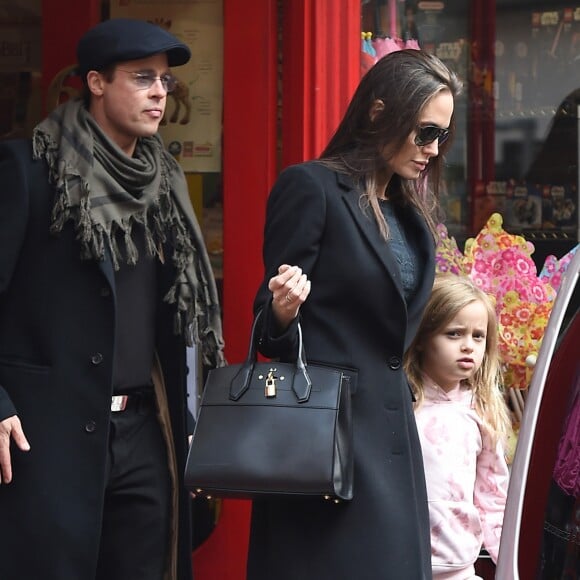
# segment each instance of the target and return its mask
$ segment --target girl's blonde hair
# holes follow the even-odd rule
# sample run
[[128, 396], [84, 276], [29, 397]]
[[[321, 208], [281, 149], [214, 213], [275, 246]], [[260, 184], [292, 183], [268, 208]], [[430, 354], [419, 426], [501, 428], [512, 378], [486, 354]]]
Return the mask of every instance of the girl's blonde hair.
[[424, 398], [422, 364], [422, 344], [440, 331], [466, 306], [478, 300], [486, 307], [488, 318], [485, 352], [481, 366], [472, 377], [462, 382], [473, 390], [476, 411], [483, 421], [489, 432], [493, 441], [504, 440], [509, 430], [510, 420], [502, 389], [498, 347], [498, 327], [494, 305], [490, 297], [478, 288], [470, 278], [453, 275], [438, 275], [435, 280], [430, 298], [425, 309], [418, 331], [405, 356], [405, 369], [417, 401], [416, 406], [420, 405]]

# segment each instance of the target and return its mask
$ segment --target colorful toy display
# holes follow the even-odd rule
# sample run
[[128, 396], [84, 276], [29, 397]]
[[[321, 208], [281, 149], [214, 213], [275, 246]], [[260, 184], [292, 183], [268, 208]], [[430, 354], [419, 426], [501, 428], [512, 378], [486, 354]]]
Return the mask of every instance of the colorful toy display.
[[539, 275], [531, 257], [535, 249], [533, 244], [520, 235], [509, 234], [502, 228], [503, 217], [495, 212], [476, 236], [466, 241], [464, 253], [460, 251], [454, 238], [449, 236], [445, 225], [438, 224], [439, 240], [437, 251], [437, 272], [470, 276], [479, 287], [494, 298], [499, 325], [499, 343], [504, 379], [516, 418], [520, 421], [523, 408], [523, 397], [521, 391], [528, 388], [535, 362], [556, 294], [567, 266], [578, 249], [578, 245], [561, 259], [549, 255]]

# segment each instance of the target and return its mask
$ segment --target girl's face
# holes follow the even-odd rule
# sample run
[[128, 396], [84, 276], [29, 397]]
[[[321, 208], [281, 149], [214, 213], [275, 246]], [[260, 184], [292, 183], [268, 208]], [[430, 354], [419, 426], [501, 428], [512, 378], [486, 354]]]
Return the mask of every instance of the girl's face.
[[460, 310], [455, 317], [432, 336], [420, 344], [422, 359], [422, 370], [446, 392], [456, 388], [461, 380], [467, 379], [474, 375], [481, 366], [485, 354], [488, 323], [488, 315], [485, 305], [477, 299]]
[[385, 152], [387, 171], [387, 181], [389, 181], [393, 174], [397, 174], [403, 178], [411, 180], [418, 179], [427, 166], [431, 158], [438, 156], [439, 152], [438, 139], [424, 145], [417, 145], [415, 141], [418, 128], [426, 126], [433, 126], [445, 129], [449, 128], [454, 108], [454, 99], [449, 91], [443, 90], [431, 98], [426, 104], [420, 114], [417, 129], [408, 136], [404, 145], [391, 157], [389, 147]]

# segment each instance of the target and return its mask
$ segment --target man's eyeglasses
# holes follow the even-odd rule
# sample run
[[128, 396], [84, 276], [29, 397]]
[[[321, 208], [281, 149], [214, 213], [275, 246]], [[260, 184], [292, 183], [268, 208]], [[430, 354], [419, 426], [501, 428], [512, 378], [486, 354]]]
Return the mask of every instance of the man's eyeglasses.
[[418, 146], [425, 146], [437, 140], [439, 145], [443, 144], [448, 138], [450, 133], [448, 129], [441, 128], [434, 125], [425, 125], [417, 127], [417, 132], [414, 143]]
[[158, 79], [160, 81], [165, 91], [169, 93], [175, 90], [178, 81], [174, 76], [168, 73], [157, 77], [153, 72], [145, 71], [140, 72], [121, 69], [117, 68], [117, 70], [127, 73], [131, 75], [135, 84], [139, 90], [149, 89]]

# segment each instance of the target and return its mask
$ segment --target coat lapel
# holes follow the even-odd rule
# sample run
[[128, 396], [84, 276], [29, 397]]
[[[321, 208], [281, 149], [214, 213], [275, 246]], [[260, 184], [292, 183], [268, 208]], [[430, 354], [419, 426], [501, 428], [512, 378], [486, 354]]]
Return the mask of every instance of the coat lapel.
[[416, 242], [417, 248], [421, 255], [421, 263], [424, 275], [420, 275], [420, 283], [415, 296], [411, 303], [407, 305], [404, 295], [400, 273], [396, 259], [389, 246], [380, 235], [379, 229], [372, 217], [364, 215], [359, 206], [359, 195], [349, 177], [339, 174], [338, 181], [342, 191], [342, 197], [353, 219], [393, 281], [402, 302], [409, 310], [409, 316], [415, 315], [414, 308], [424, 305], [431, 291], [434, 273], [432, 267], [435, 257], [435, 245], [431, 234], [423, 219], [419, 215], [414, 207], [409, 206], [402, 209], [401, 214], [408, 227], [407, 232]]
[[359, 230], [366, 239], [381, 263], [387, 271], [395, 286], [402, 302], [405, 303], [402, 286], [400, 272], [396, 259], [385, 240], [381, 237], [377, 225], [372, 216], [364, 214], [361, 210], [359, 204], [359, 195], [353, 186], [352, 181], [346, 176], [338, 174], [338, 179], [342, 189], [342, 197]]

